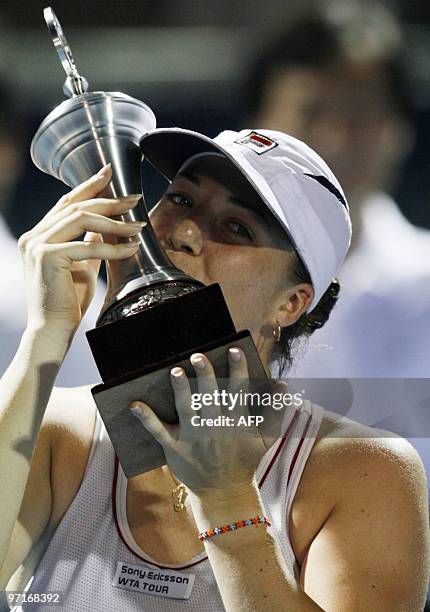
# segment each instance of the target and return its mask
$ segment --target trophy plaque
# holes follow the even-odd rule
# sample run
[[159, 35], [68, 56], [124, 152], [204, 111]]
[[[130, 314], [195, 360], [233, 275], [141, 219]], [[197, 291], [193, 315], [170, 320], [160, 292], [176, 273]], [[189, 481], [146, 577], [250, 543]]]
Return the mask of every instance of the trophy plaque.
[[[115, 218], [125, 221], [145, 220], [147, 224], [138, 235], [139, 247], [135, 254], [124, 260], [106, 262], [108, 284], [106, 298], [94, 329], [86, 333], [91, 350], [103, 382], [92, 388], [93, 397], [125, 474], [128, 478], [166, 464], [163, 449], [130, 412], [129, 405], [134, 400], [141, 400], [149, 404], [162, 419], [170, 423], [179, 422], [168, 375], [173, 366], [182, 366], [191, 379], [195, 375], [188, 358], [195, 352], [205, 353], [213, 365], [218, 379], [228, 379], [227, 352], [230, 346], [240, 346], [246, 354], [251, 378], [259, 383], [267, 378], [249, 331], [236, 331], [219, 285], [205, 286], [173, 265], [156, 239], [143, 198], [133, 210]], [[107, 163], [112, 162], [112, 181], [103, 194], [107, 197], [119, 197], [142, 192], [140, 173], [142, 158], [139, 141], [142, 136], [156, 127], [156, 119], [151, 109], [141, 101], [119, 92], [89, 91], [88, 82], [79, 73], [63, 31], [53, 10], [46, 7], [44, 16], [55, 47], [67, 77], [63, 89], [68, 97], [47, 116], [34, 136], [31, 146], [31, 156], [37, 167], [73, 188], [90, 177]], [[130, 239], [102, 235], [102, 240], [113, 243]]]

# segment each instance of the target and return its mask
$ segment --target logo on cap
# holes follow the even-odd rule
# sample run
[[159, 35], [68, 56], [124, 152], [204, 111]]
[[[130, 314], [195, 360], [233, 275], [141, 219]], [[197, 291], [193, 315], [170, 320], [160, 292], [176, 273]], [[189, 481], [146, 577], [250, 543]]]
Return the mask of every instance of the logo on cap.
[[247, 135], [235, 141], [235, 143], [240, 144], [246, 146], [258, 154], [264, 153], [276, 147], [278, 143], [265, 136], [254, 131], [252, 131]]

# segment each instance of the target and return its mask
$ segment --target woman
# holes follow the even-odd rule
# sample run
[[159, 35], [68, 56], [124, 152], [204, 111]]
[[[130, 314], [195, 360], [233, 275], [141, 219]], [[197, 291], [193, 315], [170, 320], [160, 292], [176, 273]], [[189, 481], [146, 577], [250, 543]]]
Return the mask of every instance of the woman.
[[[1, 448], [2, 518], [0, 549], [2, 588], [21, 589], [34, 573], [29, 593], [59, 592], [62, 610], [78, 610], [253, 610], [422, 610], [428, 578], [428, 528], [425, 478], [420, 460], [408, 442], [336, 417], [307, 401], [278, 413], [280, 437], [274, 441], [261, 429], [238, 427], [219, 437], [213, 427], [201, 434], [193, 425], [189, 383], [181, 367], [172, 369], [171, 380], [180, 425], [166, 426], [141, 397], [130, 407], [137, 417], [136, 426], [145, 427], [163, 446], [168, 465], [126, 481], [96, 410], [88, 387], [65, 389], [53, 388], [56, 375], [94, 291], [100, 260], [127, 258], [138, 248], [136, 243], [113, 245], [99, 243], [97, 232], [126, 237], [137, 235], [140, 226], [109, 219], [135, 206], [138, 197], [114, 200], [97, 197], [111, 180], [111, 167], [106, 168], [60, 200], [38, 225], [20, 239], [27, 287], [28, 324], [16, 356], [1, 381]], [[347, 206], [341, 188], [324, 162], [303, 143], [276, 131], [224, 132], [213, 140], [184, 130], [156, 130], [142, 139], [142, 151], [172, 182], [150, 217], [157, 235], [175, 265], [205, 284], [219, 281], [237, 329], [249, 328], [267, 372], [280, 356], [288, 366], [294, 340], [322, 325], [336, 299], [338, 287], [331, 282], [346, 253], [351, 235]], [[201, 394], [218, 389], [211, 363], [204, 354], [191, 356]], [[246, 386], [246, 356], [237, 348], [227, 355], [231, 382]], [[212, 416], [230, 411], [212, 406], [201, 415]], [[84, 231], [89, 232], [84, 242], [75, 241]]]

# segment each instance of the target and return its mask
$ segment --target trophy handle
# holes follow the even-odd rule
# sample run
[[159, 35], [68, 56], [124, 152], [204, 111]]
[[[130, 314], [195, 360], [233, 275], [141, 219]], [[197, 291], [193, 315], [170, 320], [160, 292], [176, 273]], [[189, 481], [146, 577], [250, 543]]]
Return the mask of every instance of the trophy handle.
[[87, 92], [89, 87], [88, 81], [79, 74], [69, 45], [59, 21], [52, 7], [46, 7], [43, 12], [44, 17], [54, 45], [62, 65], [66, 73], [67, 77], [63, 87], [64, 94], [70, 97], [80, 95]]

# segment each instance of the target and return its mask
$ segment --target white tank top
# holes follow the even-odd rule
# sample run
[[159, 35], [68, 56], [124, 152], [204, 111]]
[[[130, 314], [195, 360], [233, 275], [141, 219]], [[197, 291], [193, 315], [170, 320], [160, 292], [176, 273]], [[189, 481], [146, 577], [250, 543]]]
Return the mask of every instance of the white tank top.
[[[154, 612], [172, 612], [186, 609], [198, 612], [221, 612], [225, 610], [208, 558], [204, 552], [190, 560], [186, 565], [159, 565], [141, 549], [134, 540], [127, 522], [126, 511], [126, 494], [127, 480], [119, 464], [103, 423], [97, 412], [93, 443], [82, 483], [74, 499], [55, 532], [33, 576], [26, 587], [27, 594], [36, 593], [61, 592], [60, 607], [49, 605], [23, 604], [14, 611], [38, 610], [49, 612], [59, 608], [63, 612], [116, 612], [120, 610]], [[298, 580], [299, 568], [290, 543], [288, 529], [291, 506], [302, 474], [320, 426], [323, 414], [322, 407], [305, 400], [301, 407], [286, 414], [283, 426], [283, 435], [266, 452], [257, 469], [256, 474], [264, 507], [272, 525], [269, 529], [277, 541], [288, 568]], [[170, 584], [163, 570], [172, 575], [171, 569], [180, 571], [183, 580], [195, 575], [189, 599], [174, 599], [162, 594]], [[137, 568], [156, 578], [152, 582], [154, 594], [118, 587], [118, 573], [125, 570], [134, 574], [123, 573], [123, 585], [127, 579], [130, 583], [139, 576]]]

